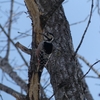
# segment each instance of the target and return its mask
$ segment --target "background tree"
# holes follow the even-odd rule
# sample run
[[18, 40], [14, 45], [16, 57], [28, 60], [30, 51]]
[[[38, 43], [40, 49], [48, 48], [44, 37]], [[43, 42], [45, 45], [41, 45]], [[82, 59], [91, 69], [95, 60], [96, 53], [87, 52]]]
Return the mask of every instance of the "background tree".
[[[62, 99], [70, 99], [75, 98], [78, 100], [86, 98], [89, 100], [92, 100], [92, 98], [88, 90], [88, 88], [83, 78], [83, 74], [80, 68], [80, 65], [75, 56], [76, 54], [74, 53], [71, 36], [68, 22], [65, 17], [63, 11], [62, 7], [60, 5], [57, 9], [57, 5], [55, 8], [55, 4], [56, 6], [58, 2], [56, 1], [41, 2], [37, 1], [37, 6], [39, 7], [40, 11], [45, 12], [42, 14], [48, 14], [49, 16], [48, 12], [50, 12], [50, 19], [47, 19], [46, 24], [45, 30], [46, 32], [50, 31], [50, 32], [54, 33], [54, 35], [55, 39], [53, 43], [54, 45], [54, 51], [52, 55], [49, 60], [48, 66], [45, 68], [47, 68], [49, 73], [50, 73], [51, 85], [52, 83], [54, 93], [53, 94], [49, 99], [53, 97], [54, 95], [57, 100]], [[22, 75], [22, 70], [26, 70], [27, 68], [21, 66], [28, 66], [27, 61], [25, 58], [25, 53], [23, 58], [22, 52], [20, 52], [18, 48], [17, 49], [15, 43], [17, 38], [18, 39], [25, 37], [32, 37], [29, 35], [29, 31], [24, 32], [24, 33], [19, 32], [19, 36], [14, 36], [17, 35], [12, 32], [11, 33], [11, 29], [16, 31], [14, 25], [14, 21], [16, 24], [18, 17], [18, 16], [22, 14], [22, 12], [18, 12], [17, 14], [17, 10], [13, 11], [14, 6], [14, 2], [15, 1], [11, 0], [11, 3], [10, 14], [6, 12], [7, 13], [5, 13], [1, 6], [1, 13], [6, 15], [8, 17], [7, 18], [4, 24], [1, 23], [0, 26], [2, 34], [2, 38], [4, 36], [3, 33], [6, 35], [7, 39], [7, 40], [1, 38], [2, 40], [1, 39], [2, 44], [0, 44], [1, 46], [1, 52], [2, 54], [0, 58], [0, 67], [4, 73], [3, 72], [2, 82], [6, 81], [4, 80], [5, 78], [11, 80], [5, 73], [6, 73], [20, 86], [21, 90], [21, 94], [15, 91], [15, 89], [12, 89], [5, 86], [10, 86], [8, 85], [0, 84], [0, 89], [12, 95], [18, 99], [24, 96], [22, 92], [27, 90], [26, 86], [27, 88], [26, 82], [21, 79], [18, 74], [19, 74], [19, 71], [18, 70], [21, 70], [21, 75], [23, 79], [25, 75]], [[20, 56], [24, 62], [24, 64], [20, 65], [19, 64], [20, 61], [16, 63], [16, 58], [11, 61], [12, 58], [9, 57], [12, 56], [13, 50], [13, 48], [17, 50], [20, 55]], [[87, 23], [90, 24], [92, 11], [93, 9], [93, 0], [90, 7], [91, 9], [90, 14], [88, 18], [89, 18]], [[22, 5], [21, 4], [17, 2], [15, 2], [15, 5], [18, 4]], [[89, 63], [89, 65], [92, 69], [93, 65], [90, 65]], [[95, 6], [99, 9], [99, 5]], [[86, 62], [83, 58], [79, 56], [83, 60]], [[86, 28], [88, 28], [88, 25], [86, 25]], [[11, 67], [13, 66], [19, 66], [17, 67]], [[97, 5], [99, 2], [100, 1], [97, 1]], [[84, 31], [84, 35], [85, 33], [87, 31]], [[40, 40], [39, 41], [35, 43], [38, 44], [38, 43]], [[17, 73], [15, 71], [13, 70], [17, 70]], [[22, 45], [23, 44], [22, 42], [24, 41], [21, 41]], [[56, 8], [56, 12], [54, 9]], [[46, 15], [42, 17], [46, 17]], [[100, 75], [96, 73], [98, 76]], [[52, 14], [53, 9], [54, 11]], [[29, 41], [28, 44], [26, 45], [29, 45]], [[32, 40], [34, 38], [33, 36]], [[1, 18], [2, 20], [2, 15]], [[12, 35], [10, 34], [13, 33]], [[38, 36], [37, 39], [39, 38]], [[31, 40], [30, 43], [31, 45]], [[26, 71], [25, 74], [27, 73]], [[47, 8], [48, 6], [48, 10]]]

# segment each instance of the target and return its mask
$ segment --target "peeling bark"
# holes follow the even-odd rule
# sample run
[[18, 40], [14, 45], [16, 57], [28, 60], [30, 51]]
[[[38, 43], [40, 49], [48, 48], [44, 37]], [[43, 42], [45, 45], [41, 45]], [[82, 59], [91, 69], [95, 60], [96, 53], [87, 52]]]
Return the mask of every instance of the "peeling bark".
[[40, 21], [40, 17], [41, 13], [39, 10], [38, 6], [35, 1], [36, 0], [25, 0], [26, 7], [28, 8], [28, 11], [30, 15], [32, 22], [32, 26], [34, 30], [35, 34], [35, 37], [36, 41], [35, 41], [37, 46], [37, 44], [39, 44], [42, 39], [42, 36], [38, 33], [42, 33], [43, 31], [41, 27]]
[[39, 83], [39, 77], [38, 72], [39, 68], [37, 59], [35, 55], [35, 52], [34, 51], [40, 42], [41, 40], [42, 42], [42, 35], [41, 37], [40, 33], [43, 33], [43, 29], [41, 28], [40, 19], [41, 12], [40, 12], [36, 3], [35, 0], [25, 0], [25, 3], [28, 9], [28, 11], [31, 17], [32, 23], [33, 32], [32, 33], [32, 51], [30, 63], [30, 66], [28, 70], [29, 70], [28, 73], [29, 79], [28, 90], [28, 94], [27, 96], [29, 100], [39, 100], [39, 88], [40, 90]]

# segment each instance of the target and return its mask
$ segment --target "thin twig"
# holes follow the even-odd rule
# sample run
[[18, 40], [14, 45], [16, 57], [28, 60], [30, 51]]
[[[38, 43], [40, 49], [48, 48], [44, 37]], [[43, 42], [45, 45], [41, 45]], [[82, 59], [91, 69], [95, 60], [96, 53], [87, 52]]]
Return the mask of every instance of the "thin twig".
[[0, 93], [1, 100], [3, 100], [2, 95]]
[[0, 51], [0, 53], [4, 51], [7, 45], [7, 44], [3, 47], [2, 48]]
[[72, 26], [78, 24], [79, 24], [86, 21], [90, 15], [89, 15], [84, 19], [80, 21], [76, 22], [75, 22], [69, 25]]
[[100, 1], [98, 0], [97, 0], [97, 4], [96, 4], [98, 12], [99, 16], [100, 14]]
[[[29, 35], [29, 32], [32, 30], [30, 29], [28, 30], [27, 31], [23, 33], [21, 32], [17, 32], [21, 35], [19, 35], [13, 38], [13, 40], [22, 39], [20, 38], [31, 36], [33, 35]], [[28, 33], [28, 34], [27, 35], [27, 33]]]
[[49, 99], [48, 97], [48, 100], [50, 100], [55, 94], [54, 92]]
[[79, 44], [77, 48], [76, 49], [75, 54], [74, 52], [73, 59], [75, 57], [83, 41], [87, 31], [91, 22], [92, 13], [93, 9], [93, 0], [92, 0], [91, 7], [90, 16], [85, 30], [84, 31], [83, 35]]
[[[10, 38], [11, 33], [12, 21], [13, 14], [13, 10], [14, 0], [11, 0], [11, 6], [9, 19], [8, 31], [8, 35]], [[10, 51], [10, 41], [8, 37], [7, 50], [5, 58], [8, 60], [9, 55]]]
[[5, 74], [3, 70], [3, 75], [2, 76], [9, 82], [15, 85], [17, 84], [11, 80], [8, 78], [7, 78], [6, 74], [7, 76], [6, 72]]
[[[89, 18], [90, 14], [89, 14], [86, 16], [87, 17], [82, 20], [81, 21], [75, 22], [69, 25], [72, 26], [78, 24], [80, 24], [84, 22]], [[92, 11], [92, 15], [94, 11], [95, 11], [97, 7], [95, 7]]]
[[8, 35], [0, 23], [0, 27], [4, 33], [9, 39], [10, 41], [15, 47], [23, 60], [26, 66], [28, 66], [28, 63], [27, 62], [19, 50], [16, 46], [15, 44], [12, 40]]
[[[83, 61], [87, 66], [91, 67], [92, 66], [85, 58], [78, 54], [77, 53], [77, 57]], [[100, 75], [97, 70], [92, 67], [91, 69], [98, 75], [99, 78], [100, 76]]]
[[89, 73], [93, 66], [100, 62], [100, 60], [97, 61], [93, 64], [91, 66], [88, 71], [87, 71], [85, 75], [83, 75], [81, 79], [82, 79]]
[[86, 76], [86, 78], [89, 78], [100, 79], [100, 77], [90, 76]]

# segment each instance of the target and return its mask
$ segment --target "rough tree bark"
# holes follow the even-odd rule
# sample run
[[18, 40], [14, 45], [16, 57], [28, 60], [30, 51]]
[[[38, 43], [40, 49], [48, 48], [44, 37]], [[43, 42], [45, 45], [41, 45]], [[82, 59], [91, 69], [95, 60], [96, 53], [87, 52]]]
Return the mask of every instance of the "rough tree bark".
[[[46, 16], [41, 16], [47, 18], [46, 15], [49, 11], [53, 11], [52, 9], [56, 6], [55, 5], [61, 0], [35, 0], [37, 1], [31, 0], [25, 0], [25, 2], [32, 20], [33, 22], [33, 30], [34, 30], [32, 34], [33, 34], [32, 37], [33, 41], [32, 42], [32, 49], [34, 49], [42, 39], [39, 34], [40, 33], [44, 31], [53, 33], [55, 38], [54, 43], [53, 41], [54, 49], [51, 57], [49, 60], [48, 66], [46, 67], [50, 75], [51, 85], [52, 83], [55, 99], [56, 100], [93, 100], [93, 99], [90, 93], [87, 85], [84, 79], [82, 79], [83, 74], [81, 68], [81, 66], [78, 61], [76, 57], [73, 57], [74, 51], [73, 46], [69, 24], [64, 14], [63, 8], [62, 5], [61, 5], [54, 10], [53, 14], [52, 13], [49, 17], [51, 18], [46, 19], [46, 24], [45, 28], [41, 27], [40, 17], [41, 15], [42, 14]], [[39, 88], [37, 84], [38, 84], [38, 75], [36, 72], [36, 59], [33, 52], [32, 51], [29, 72], [29, 90], [28, 95], [30, 100], [39, 100], [39, 98], [37, 98], [39, 94], [38, 95], [38, 90]], [[33, 2], [34, 7], [33, 9], [32, 4]], [[34, 13], [32, 16], [32, 9]], [[36, 12], [34, 12], [34, 9], [35, 9]], [[41, 10], [42, 13], [40, 13]], [[34, 83], [35, 82], [37, 83]]]

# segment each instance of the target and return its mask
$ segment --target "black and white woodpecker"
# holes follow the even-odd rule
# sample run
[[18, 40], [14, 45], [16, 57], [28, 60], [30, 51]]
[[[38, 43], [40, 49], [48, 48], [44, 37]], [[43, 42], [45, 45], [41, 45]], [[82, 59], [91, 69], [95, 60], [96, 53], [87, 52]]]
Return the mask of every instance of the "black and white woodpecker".
[[40, 35], [43, 35], [44, 40], [41, 42], [40, 43], [37, 48], [36, 51], [36, 55], [38, 60], [39, 70], [39, 77], [41, 77], [41, 75], [43, 68], [47, 63], [50, 55], [52, 53], [53, 47], [52, 41], [54, 40], [54, 37], [52, 33], [47, 33], [43, 34]]

